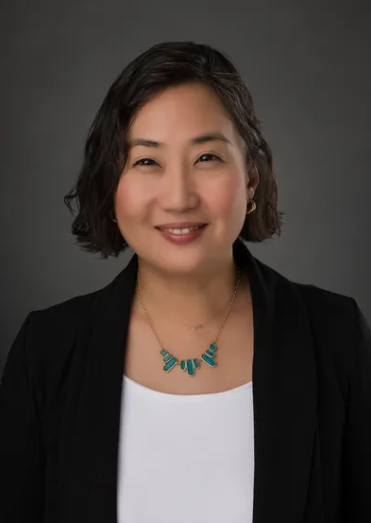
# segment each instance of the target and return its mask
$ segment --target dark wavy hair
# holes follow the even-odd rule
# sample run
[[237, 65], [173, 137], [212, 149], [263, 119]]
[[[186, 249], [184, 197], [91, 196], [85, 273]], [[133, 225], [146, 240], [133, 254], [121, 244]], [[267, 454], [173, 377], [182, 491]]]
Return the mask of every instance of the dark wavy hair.
[[[63, 200], [73, 215], [72, 232], [81, 248], [89, 252], [100, 253], [102, 258], [117, 257], [128, 246], [116, 223], [111, 220], [114, 213], [114, 197], [120, 176], [127, 160], [128, 152], [127, 134], [138, 110], [158, 93], [171, 86], [194, 82], [200, 82], [208, 86], [219, 98], [231, 117], [244, 143], [247, 169], [257, 168], [260, 179], [254, 197], [257, 209], [247, 216], [238, 238], [251, 242], [261, 242], [275, 234], [281, 236], [282, 214], [277, 208], [277, 186], [272, 167], [272, 153], [262, 134], [260, 123], [255, 114], [252, 96], [233, 63], [220, 51], [207, 45], [190, 42], [167, 42], [154, 45], [136, 58], [124, 69], [111, 86], [91, 126], [85, 146], [83, 163], [75, 185]], [[72, 211], [72, 201], [76, 201], [77, 215]]]

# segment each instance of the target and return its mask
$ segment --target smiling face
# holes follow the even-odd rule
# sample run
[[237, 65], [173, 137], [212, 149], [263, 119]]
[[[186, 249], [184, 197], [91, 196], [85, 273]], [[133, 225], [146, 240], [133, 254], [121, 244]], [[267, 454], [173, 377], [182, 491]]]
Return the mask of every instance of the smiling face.
[[[245, 218], [248, 199], [252, 198], [258, 182], [256, 173], [248, 179], [243, 143], [228, 114], [216, 95], [203, 84], [188, 84], [169, 88], [157, 95], [139, 110], [129, 131], [128, 138], [130, 146], [127, 161], [119, 181], [115, 198], [115, 210], [118, 226], [125, 240], [144, 262], [158, 269], [173, 272], [188, 273], [204, 269], [211, 263], [218, 263], [231, 258], [232, 246], [242, 228]], [[198, 232], [163, 231], [169, 228], [188, 228], [192, 224], [207, 224]]]

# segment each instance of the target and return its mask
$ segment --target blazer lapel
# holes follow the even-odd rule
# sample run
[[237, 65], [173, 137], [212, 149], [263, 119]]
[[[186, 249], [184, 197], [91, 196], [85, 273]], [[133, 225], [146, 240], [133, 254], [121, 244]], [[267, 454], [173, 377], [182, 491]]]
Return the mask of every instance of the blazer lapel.
[[135, 289], [137, 269], [137, 257], [133, 256], [129, 263], [109, 285], [102, 290], [85, 326], [80, 335], [79, 343], [86, 346], [86, 360], [76, 416], [71, 437], [71, 452], [69, 458], [71, 464], [69, 482], [63, 503], [64, 521], [71, 523], [117, 523], [117, 468], [120, 422], [122, 383], [124, 368], [125, 349], [129, 323], [131, 305]]
[[286, 278], [257, 260], [247, 251], [241, 250], [241, 257], [247, 269], [250, 280], [254, 318], [253, 392], [255, 439], [255, 464], [253, 518], [253, 523], [265, 523], [278, 520], [287, 523], [309, 522], [318, 523], [322, 522], [322, 501], [317, 477], [315, 482], [316, 490], [311, 487], [314, 474], [319, 470], [313, 466], [313, 455], [317, 450], [317, 403], [318, 395], [315, 351], [310, 320], [306, 307], [296, 286]]
[[[247, 273], [250, 279], [254, 316], [254, 346], [253, 379], [255, 442], [254, 523], [265, 523], [283, 518], [286, 523], [296, 523], [304, 521], [315, 441], [317, 397], [315, 358], [309, 319], [305, 307], [295, 286], [283, 277], [254, 258], [243, 243], [237, 240], [233, 250], [236, 260]], [[70, 523], [83, 521], [117, 523], [117, 471], [121, 402], [121, 391], [124, 368], [125, 348], [138, 264], [135, 254], [126, 268], [100, 294], [79, 343], [86, 344], [86, 361], [78, 408], [72, 435], [71, 460], [74, 472], [68, 487], [72, 502], [63, 507]], [[313, 522], [320, 521], [316, 512]]]

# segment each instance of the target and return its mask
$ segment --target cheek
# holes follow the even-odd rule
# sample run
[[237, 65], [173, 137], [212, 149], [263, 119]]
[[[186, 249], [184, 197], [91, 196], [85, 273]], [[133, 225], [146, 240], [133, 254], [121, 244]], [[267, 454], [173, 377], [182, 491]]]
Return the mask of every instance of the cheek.
[[213, 209], [215, 214], [222, 216], [239, 213], [240, 208], [244, 208], [246, 200], [246, 189], [244, 179], [239, 172], [231, 172], [222, 183], [218, 184], [213, 191], [209, 191], [207, 197], [211, 209]]
[[146, 198], [144, 193], [138, 185], [138, 184], [129, 183], [129, 180], [121, 179], [118, 185], [115, 198], [116, 213], [122, 218], [136, 217], [142, 214], [143, 210], [146, 206]]

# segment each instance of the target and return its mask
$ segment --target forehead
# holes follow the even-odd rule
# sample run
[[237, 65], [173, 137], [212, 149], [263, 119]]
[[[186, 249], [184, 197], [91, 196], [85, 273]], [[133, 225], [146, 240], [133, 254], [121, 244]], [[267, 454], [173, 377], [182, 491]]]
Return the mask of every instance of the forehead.
[[138, 137], [152, 139], [167, 142], [173, 142], [179, 140], [186, 140], [190, 137], [209, 132], [222, 132], [232, 140], [236, 141], [236, 132], [231, 117], [216, 94], [211, 91], [207, 86], [197, 83], [193, 83], [168, 88], [156, 95], [139, 110], [134, 119], [128, 134], [129, 139]]

